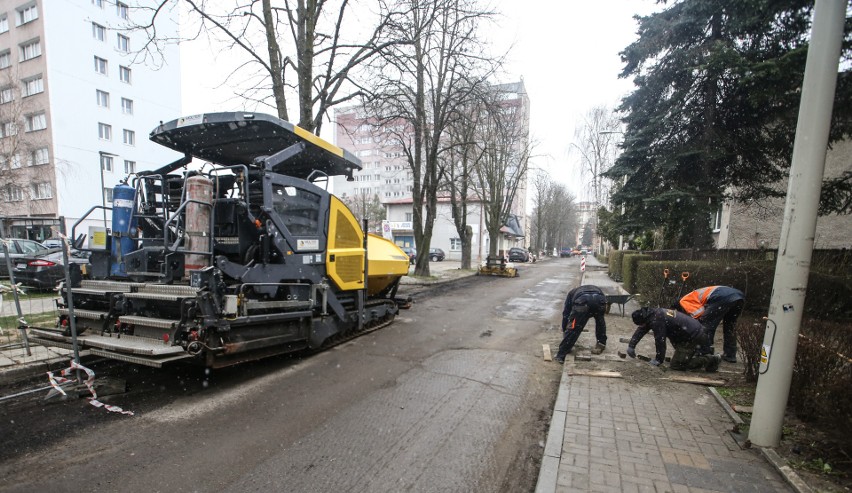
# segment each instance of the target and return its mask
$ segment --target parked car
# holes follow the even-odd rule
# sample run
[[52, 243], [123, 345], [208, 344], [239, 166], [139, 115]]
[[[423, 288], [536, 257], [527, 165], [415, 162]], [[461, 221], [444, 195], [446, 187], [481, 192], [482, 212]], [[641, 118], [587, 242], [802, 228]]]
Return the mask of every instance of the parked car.
[[433, 261], [443, 261], [445, 258], [445, 253], [442, 249], [438, 248], [430, 248], [429, 255], [430, 260]]
[[413, 247], [400, 247], [409, 257], [410, 264], [414, 264], [416, 261], [416, 249]]
[[58, 238], [52, 238], [42, 241], [41, 243], [48, 248], [52, 249], [55, 248], [61, 248], [62, 246], [62, 240]]
[[560, 251], [560, 257], [570, 257], [574, 254], [571, 248], [562, 248]]
[[[25, 257], [38, 256], [51, 250], [44, 245], [35, 241], [23, 239], [9, 239], [2, 241], [7, 241], [7, 246], [9, 251], [13, 266], [16, 264], [18, 259]], [[4, 250], [0, 246], [0, 277], [9, 277], [9, 272], [7, 266]]]
[[509, 248], [508, 257], [509, 262], [528, 262], [530, 258], [528, 251], [522, 248], [517, 247]]
[[[61, 249], [53, 249], [45, 253], [17, 258], [13, 266], [15, 279], [23, 285], [41, 289], [53, 289], [60, 281], [65, 279], [65, 273], [63, 259], [63, 253]], [[72, 249], [69, 258], [71, 263], [84, 265], [88, 263], [89, 252]]]

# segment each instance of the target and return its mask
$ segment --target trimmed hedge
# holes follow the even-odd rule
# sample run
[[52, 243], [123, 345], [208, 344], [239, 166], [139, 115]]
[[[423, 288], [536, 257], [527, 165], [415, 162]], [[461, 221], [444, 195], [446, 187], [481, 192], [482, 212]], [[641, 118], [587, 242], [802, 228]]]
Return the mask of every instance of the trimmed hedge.
[[608, 268], [610, 277], [615, 280], [621, 280], [621, 272], [622, 262], [624, 254], [624, 250], [615, 250], [610, 253], [608, 261]]
[[[723, 285], [732, 286], [744, 292], [746, 299], [745, 310], [764, 312], [768, 311], [774, 278], [775, 261], [753, 261], [727, 265], [722, 265], [714, 261], [652, 261], [639, 261], [636, 271], [635, 287], [638, 292], [642, 293], [644, 301], [653, 306], [670, 307], [681, 296], [697, 288], [714, 285]], [[852, 319], [852, 280], [848, 275], [835, 275], [813, 271], [809, 275], [807, 295], [805, 301], [805, 315], [824, 320], [845, 320]], [[681, 290], [681, 272], [688, 271], [691, 275]], [[670, 269], [669, 282], [664, 285], [662, 271], [666, 268]]]
[[628, 255], [624, 255], [622, 264], [623, 286], [628, 293], [635, 294], [637, 291], [637, 287], [636, 283], [637, 277], [637, 269], [640, 262], [652, 260], [650, 255], [636, 254]]

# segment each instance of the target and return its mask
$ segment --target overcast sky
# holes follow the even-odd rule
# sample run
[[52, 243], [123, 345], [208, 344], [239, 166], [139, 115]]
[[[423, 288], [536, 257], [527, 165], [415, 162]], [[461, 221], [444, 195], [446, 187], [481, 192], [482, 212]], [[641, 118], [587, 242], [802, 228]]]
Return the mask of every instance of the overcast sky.
[[[635, 14], [646, 15], [657, 8], [652, 0], [600, 0], [588, 2], [575, 0], [494, 0], [495, 8], [502, 13], [495, 27], [488, 29], [487, 36], [494, 44], [495, 53], [511, 48], [504, 82], [511, 82], [523, 77], [531, 104], [531, 135], [538, 143], [533, 167], [546, 169], [554, 179], [566, 184], [581, 200], [584, 195], [575, 154], [569, 153], [576, 122], [592, 107], [600, 104], [614, 106], [631, 90], [632, 81], [618, 78], [622, 66], [618, 53], [636, 38]], [[184, 115], [216, 111], [255, 109], [242, 107], [229, 87], [219, 87], [227, 74], [221, 53], [218, 57], [204, 40], [182, 45], [183, 111]], [[326, 125], [323, 131], [324, 137], [330, 140], [331, 125]]]

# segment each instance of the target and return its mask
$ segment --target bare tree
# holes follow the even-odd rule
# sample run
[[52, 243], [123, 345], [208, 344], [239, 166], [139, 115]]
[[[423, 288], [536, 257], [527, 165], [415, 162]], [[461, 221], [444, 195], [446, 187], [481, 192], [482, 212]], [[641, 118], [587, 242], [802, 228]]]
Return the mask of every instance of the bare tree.
[[[401, 12], [401, 19], [388, 25], [387, 37], [399, 42], [386, 48], [376, 60], [371, 78], [375, 87], [366, 104], [368, 112], [375, 115], [403, 151], [412, 172], [413, 226], [416, 245], [422, 251], [428, 251], [437, 212], [437, 195], [446, 172], [447, 161], [440, 157], [447, 148], [445, 136], [451, 121], [491, 70], [493, 62], [485, 53], [483, 42], [477, 38], [478, 26], [491, 17], [491, 12], [482, 9], [475, 0], [395, 0], [394, 6], [384, 10]], [[418, 256], [415, 271], [417, 275], [429, 275], [429, 256]]]
[[360, 193], [349, 196], [342, 196], [341, 199], [353, 213], [361, 225], [366, 217], [368, 221], [368, 231], [373, 232], [379, 231], [383, 220], [386, 218], [386, 209], [381, 203], [378, 194]]
[[619, 126], [620, 122], [612, 109], [602, 106], [595, 106], [586, 113], [576, 131], [572, 148], [579, 152], [581, 167], [581, 176], [587, 180], [591, 189], [591, 198], [593, 212], [592, 223], [593, 234], [597, 236], [597, 211], [600, 206], [608, 201], [608, 187], [603, 175], [614, 163], [617, 151], [617, 145], [620, 138]]
[[477, 140], [482, 156], [477, 162], [475, 170], [475, 191], [482, 204], [486, 228], [490, 239], [488, 257], [496, 257], [501, 228], [507, 223], [512, 210], [516, 194], [526, 174], [532, 150], [525, 117], [519, 113], [524, 111], [518, 100], [505, 100], [499, 88], [495, 87], [484, 101], [481, 109], [483, 117]]
[[57, 206], [53, 191], [55, 180], [55, 171], [49, 165], [51, 157], [45, 132], [47, 114], [37, 102], [43, 89], [43, 81], [40, 77], [21, 80], [14, 68], [10, 68], [5, 72], [3, 80], [0, 84], [0, 200], [0, 216], [22, 216], [55, 215]]
[[541, 250], [570, 247], [574, 246], [577, 230], [577, 221], [575, 199], [563, 184], [554, 182], [546, 174], [540, 173], [533, 177], [533, 228], [535, 247]]
[[[156, 0], [153, 5], [133, 7], [143, 22], [126, 26], [127, 30], [142, 30], [149, 41], [136, 52], [136, 59], [161, 59], [165, 44], [204, 37], [220, 44], [224, 50], [241, 50], [247, 58], [227, 78], [239, 77], [240, 97], [273, 108], [281, 119], [290, 121], [291, 113], [288, 105], [289, 91], [296, 89], [298, 125], [318, 135], [328, 112], [336, 105], [353, 100], [362, 94], [350, 81], [354, 70], [399, 40], [383, 41], [383, 32], [396, 14], [383, 9], [374, 15], [375, 25], [364, 34], [358, 32], [365, 25], [352, 11], [349, 0], [284, 0], [276, 5], [270, 0], [249, 0], [238, 2], [231, 8], [220, 7], [221, 3], [204, 0]], [[182, 14], [190, 34], [180, 39], [160, 37], [157, 28], [158, 18], [169, 14], [179, 6], [184, 8]]]

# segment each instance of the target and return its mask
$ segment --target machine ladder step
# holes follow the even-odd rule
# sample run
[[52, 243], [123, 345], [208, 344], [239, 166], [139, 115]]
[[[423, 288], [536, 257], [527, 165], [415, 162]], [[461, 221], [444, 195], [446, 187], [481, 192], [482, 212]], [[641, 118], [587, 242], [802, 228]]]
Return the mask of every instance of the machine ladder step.
[[177, 320], [163, 319], [139, 316], [124, 315], [119, 317], [119, 321], [124, 324], [136, 325], [170, 330], [177, 326], [181, 321]]
[[[108, 312], [97, 311], [93, 310], [79, 309], [75, 309], [74, 312], [75, 317], [80, 318], [84, 318], [98, 320], [102, 320], [106, 318], [108, 314]], [[69, 308], [59, 308], [58, 311], [60, 315], [69, 315]]]

